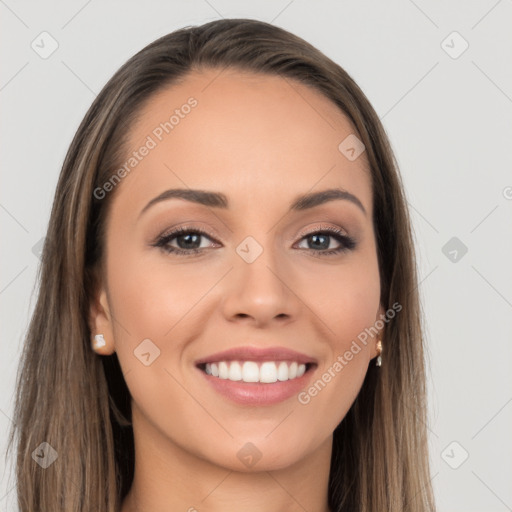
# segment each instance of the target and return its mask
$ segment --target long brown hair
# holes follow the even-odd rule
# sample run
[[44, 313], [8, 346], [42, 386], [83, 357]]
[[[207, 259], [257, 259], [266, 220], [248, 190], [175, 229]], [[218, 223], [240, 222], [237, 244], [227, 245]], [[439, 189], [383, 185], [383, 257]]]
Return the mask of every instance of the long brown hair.
[[[403, 309], [385, 328], [381, 368], [370, 365], [360, 393], [344, 419], [335, 430], [329, 482], [329, 506], [333, 512], [434, 511], [434, 500], [430, 482], [426, 422], [425, 358], [412, 231], [398, 167], [381, 122], [361, 89], [341, 67], [302, 39], [276, 26], [249, 19], [226, 19], [177, 30], [153, 42], [127, 61], [103, 87], [85, 116], [68, 150], [57, 186], [38, 276], [38, 298], [26, 338], [18, 374], [14, 424], [9, 441], [9, 450], [16, 441], [16, 475], [19, 512], [46, 510], [117, 512], [133, 481], [134, 449], [129, 394], [116, 355], [100, 357], [91, 350], [88, 306], [95, 283], [94, 276], [102, 261], [105, 238], [105, 222], [113, 192], [99, 201], [93, 191], [108, 181], [123, 160], [128, 132], [136, 116], [155, 92], [180, 81], [191, 71], [211, 68], [220, 70], [228, 68], [275, 75], [313, 87], [336, 104], [355, 126], [365, 146], [372, 180], [374, 223], [381, 280], [381, 304], [386, 311], [397, 302]], [[58, 460], [45, 470], [35, 463], [31, 453], [44, 441], [57, 452]]]

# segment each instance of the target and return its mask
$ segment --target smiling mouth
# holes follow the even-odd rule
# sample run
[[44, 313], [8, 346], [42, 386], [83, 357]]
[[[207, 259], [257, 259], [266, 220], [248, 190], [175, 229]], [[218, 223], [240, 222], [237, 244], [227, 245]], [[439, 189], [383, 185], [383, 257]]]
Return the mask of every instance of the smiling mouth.
[[262, 383], [269, 384], [298, 379], [317, 365], [314, 363], [300, 363], [296, 361], [266, 361], [262, 362], [250, 361], [222, 361], [207, 363], [203, 363], [196, 366], [208, 375], [216, 378], [235, 382], [252, 383]]

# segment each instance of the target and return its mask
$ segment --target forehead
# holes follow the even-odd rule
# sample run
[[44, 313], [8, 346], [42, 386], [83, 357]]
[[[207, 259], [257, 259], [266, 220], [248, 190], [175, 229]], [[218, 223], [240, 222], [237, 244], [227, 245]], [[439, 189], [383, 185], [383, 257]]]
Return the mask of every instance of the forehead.
[[294, 80], [278, 76], [259, 74], [236, 70], [209, 69], [190, 73], [180, 83], [165, 88], [151, 97], [142, 110], [129, 135], [129, 156], [143, 146], [151, 147], [137, 163], [123, 185], [136, 195], [150, 198], [168, 188], [178, 187], [221, 191], [230, 197], [230, 204], [246, 205], [252, 202], [261, 207], [262, 198], [269, 203], [282, 202], [286, 195], [294, 196], [322, 188], [340, 187], [357, 195], [371, 213], [371, 182], [365, 153], [352, 162], [338, 147], [350, 135], [360, 138], [351, 122], [333, 102], [319, 92]]

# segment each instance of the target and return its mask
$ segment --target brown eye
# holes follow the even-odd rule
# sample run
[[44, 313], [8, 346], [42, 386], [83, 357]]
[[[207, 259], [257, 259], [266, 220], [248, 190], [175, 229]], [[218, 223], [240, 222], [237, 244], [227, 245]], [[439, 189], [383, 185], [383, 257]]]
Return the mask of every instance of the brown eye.
[[197, 228], [191, 229], [181, 227], [169, 233], [160, 236], [153, 245], [161, 248], [168, 253], [173, 253], [181, 255], [196, 254], [212, 246], [211, 245], [201, 246], [204, 239], [213, 240], [206, 232], [196, 229]]

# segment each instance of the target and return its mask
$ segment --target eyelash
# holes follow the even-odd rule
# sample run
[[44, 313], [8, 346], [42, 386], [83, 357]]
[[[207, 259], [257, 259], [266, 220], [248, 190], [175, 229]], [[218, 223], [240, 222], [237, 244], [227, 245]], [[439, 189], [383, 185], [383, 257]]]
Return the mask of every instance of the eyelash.
[[[353, 238], [346, 235], [341, 231], [336, 228], [330, 227], [318, 229], [318, 230], [300, 234], [300, 240], [313, 235], [326, 235], [331, 236], [337, 240], [340, 244], [338, 248], [319, 251], [311, 249], [305, 249], [317, 257], [329, 256], [352, 250], [356, 247], [356, 242]], [[212, 239], [212, 237], [206, 232], [196, 228], [189, 228], [185, 226], [176, 229], [166, 234], [159, 236], [153, 246], [163, 249], [166, 253], [170, 253], [182, 256], [190, 256], [201, 252], [206, 248], [199, 248], [183, 249], [169, 246], [170, 241], [181, 235], [188, 234], [193, 234], [203, 236]]]

